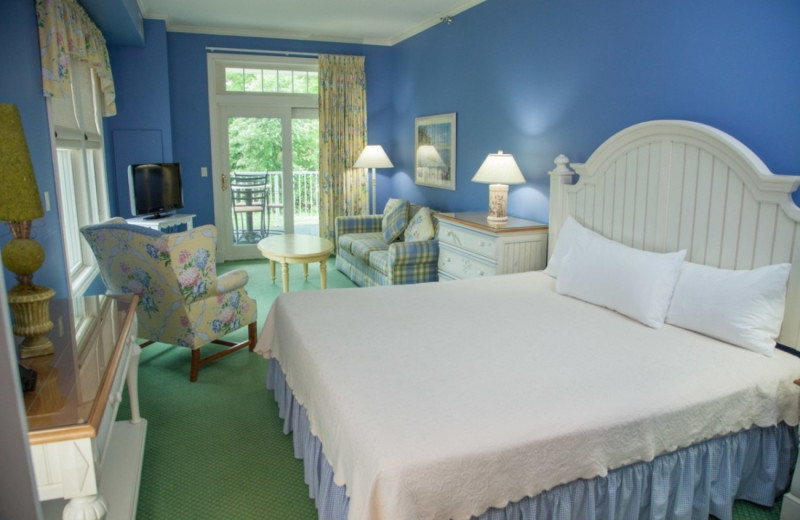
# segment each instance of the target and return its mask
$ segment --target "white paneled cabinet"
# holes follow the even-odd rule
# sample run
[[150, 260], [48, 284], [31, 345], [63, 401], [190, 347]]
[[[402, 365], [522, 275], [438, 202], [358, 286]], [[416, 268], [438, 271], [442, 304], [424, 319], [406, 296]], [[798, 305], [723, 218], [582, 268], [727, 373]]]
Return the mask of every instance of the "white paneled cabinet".
[[[51, 304], [51, 319], [56, 326], [49, 336], [54, 343], [55, 354], [22, 361], [38, 372], [36, 391], [24, 393], [34, 475], [45, 518], [56, 518], [89, 520], [135, 518], [147, 422], [139, 416], [138, 391], [138, 365], [141, 349], [136, 343], [136, 297], [95, 296], [70, 300], [54, 300]], [[126, 382], [130, 401], [131, 419], [124, 421], [115, 421]]]
[[548, 226], [540, 223], [512, 217], [502, 226], [490, 225], [486, 219], [487, 214], [480, 212], [439, 214], [439, 251], [438, 272], [440, 280], [449, 280], [471, 278], [544, 269], [546, 263]]

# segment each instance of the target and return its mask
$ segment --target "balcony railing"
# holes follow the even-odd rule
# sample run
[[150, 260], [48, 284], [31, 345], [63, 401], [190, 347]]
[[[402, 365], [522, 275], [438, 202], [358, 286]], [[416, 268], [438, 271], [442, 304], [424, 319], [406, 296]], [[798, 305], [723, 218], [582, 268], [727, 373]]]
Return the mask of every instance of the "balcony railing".
[[[249, 218], [242, 219], [242, 215], [232, 212], [232, 219], [240, 218], [238, 237], [233, 237], [236, 242], [254, 242], [272, 232], [285, 232], [284, 211], [287, 202], [284, 197], [283, 182], [283, 173], [279, 171], [267, 172], [267, 183], [269, 187], [267, 205], [269, 218], [265, 220], [265, 229], [260, 229], [260, 215], [256, 213]], [[314, 233], [318, 232], [319, 204], [319, 171], [296, 171], [292, 173], [293, 181], [293, 204], [295, 232]], [[237, 171], [236, 174], [263, 174], [263, 172], [247, 172]]]

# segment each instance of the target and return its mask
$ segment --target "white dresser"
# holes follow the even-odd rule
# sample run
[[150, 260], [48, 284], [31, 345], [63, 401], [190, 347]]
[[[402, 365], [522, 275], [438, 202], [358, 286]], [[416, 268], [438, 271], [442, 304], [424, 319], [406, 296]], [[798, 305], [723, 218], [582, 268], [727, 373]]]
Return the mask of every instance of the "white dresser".
[[438, 273], [440, 281], [488, 276], [544, 269], [546, 262], [548, 226], [542, 223], [511, 217], [504, 226], [490, 226], [486, 219], [487, 212], [469, 212], [467, 213], [437, 214], [439, 221], [439, 248]]
[[[27, 359], [22, 363], [38, 372], [36, 390], [24, 394], [35, 479], [45, 518], [81, 519], [86, 520], [135, 518], [147, 422], [139, 416], [137, 375], [140, 348], [136, 343], [136, 296], [97, 296], [66, 300], [52, 300], [50, 313], [56, 328], [47, 336], [54, 342], [55, 354]], [[130, 400], [131, 420], [115, 422], [126, 381]]]

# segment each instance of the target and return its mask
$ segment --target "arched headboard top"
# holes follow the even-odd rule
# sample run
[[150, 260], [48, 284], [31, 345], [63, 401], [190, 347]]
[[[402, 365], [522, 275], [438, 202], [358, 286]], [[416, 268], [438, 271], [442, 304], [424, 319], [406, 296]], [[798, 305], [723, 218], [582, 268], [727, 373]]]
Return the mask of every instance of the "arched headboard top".
[[585, 164], [569, 164], [567, 157], [559, 156], [551, 176], [550, 211], [550, 246], [552, 250], [563, 222], [569, 214], [587, 227], [629, 246], [660, 252], [687, 249], [687, 261], [729, 269], [748, 269], [781, 262], [793, 263], [781, 342], [794, 347], [800, 347], [800, 295], [800, 210], [790, 197], [800, 184], [800, 176], [774, 174], [749, 148], [727, 133], [704, 124], [677, 120], [657, 120], [634, 125], [615, 134], [594, 151]]

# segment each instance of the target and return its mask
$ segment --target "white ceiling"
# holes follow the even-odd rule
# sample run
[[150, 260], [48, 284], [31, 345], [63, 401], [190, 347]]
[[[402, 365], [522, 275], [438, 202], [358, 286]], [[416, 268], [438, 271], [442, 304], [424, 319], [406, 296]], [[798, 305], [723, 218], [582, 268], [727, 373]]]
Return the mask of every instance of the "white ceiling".
[[166, 20], [168, 29], [174, 31], [253, 36], [389, 45], [399, 42], [438, 23], [485, 0], [190, 0], [138, 0], [144, 18], [158, 18]]

